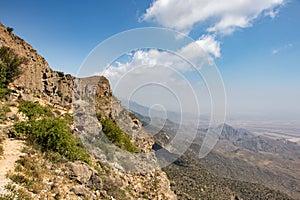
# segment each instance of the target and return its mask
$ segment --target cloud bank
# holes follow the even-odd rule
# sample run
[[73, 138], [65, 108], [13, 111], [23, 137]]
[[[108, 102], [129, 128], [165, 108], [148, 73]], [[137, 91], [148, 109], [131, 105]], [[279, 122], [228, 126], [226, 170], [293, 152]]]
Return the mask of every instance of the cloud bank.
[[199, 37], [197, 41], [204, 51], [215, 58], [217, 58], [221, 56], [220, 42], [216, 41], [216, 35], [230, 35], [235, 31], [242, 28], [251, 27], [255, 19], [257, 19], [262, 16], [268, 16], [274, 19], [278, 13], [278, 8], [285, 3], [285, 0], [230, 0], [226, 1], [214, 0], [155, 0], [152, 4], [141, 18], [144, 21], [157, 23], [165, 27], [174, 29], [188, 34], [193, 30], [195, 26], [200, 24], [205, 27], [206, 33]]
[[227, 1], [213, 0], [156, 0], [146, 11], [146, 13], [142, 16], [142, 20], [157, 23], [165, 27], [171, 28], [188, 33], [191, 31], [196, 24], [208, 22], [210, 24], [206, 31], [211, 32], [215, 32], [225, 34], [229, 34], [236, 30], [236, 28], [243, 28], [251, 26], [253, 20], [257, 18], [262, 14], [269, 16], [273, 18], [276, 16], [278, 7], [279, 6], [284, 4], [284, 0], [231, 0]]

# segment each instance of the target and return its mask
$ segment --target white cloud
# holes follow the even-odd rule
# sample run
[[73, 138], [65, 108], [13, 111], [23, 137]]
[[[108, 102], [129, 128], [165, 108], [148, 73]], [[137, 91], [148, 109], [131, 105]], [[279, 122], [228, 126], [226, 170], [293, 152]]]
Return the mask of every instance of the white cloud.
[[165, 27], [171, 28], [188, 33], [193, 29], [194, 25], [201, 23], [209, 23], [210, 25], [207, 29], [208, 32], [212, 32], [224, 34], [230, 34], [236, 30], [236, 28], [244, 28], [252, 25], [252, 21], [259, 17], [262, 14], [269, 16], [274, 18], [278, 12], [277, 7], [284, 4], [286, 0], [230, 0], [226, 1], [214, 0], [155, 0], [152, 4], [146, 11], [146, 13], [142, 16], [142, 20], [150, 22], [150, 21], [158, 23]]
[[[220, 47], [220, 42], [215, 40], [215, 36], [209, 35], [202, 35], [199, 39], [184, 46], [176, 52], [162, 51], [155, 49], [145, 49], [137, 50], [133, 52], [127, 53], [128, 58], [126, 62], [120, 62], [116, 61], [101, 74], [107, 77], [116, 79], [120, 79], [122, 75], [130, 71], [134, 70], [134, 72], [129, 72], [139, 75], [145, 71], [138, 69], [144, 66], [153, 67], [157, 66], [168, 67], [178, 71], [178, 72], [183, 73], [194, 70], [195, 66], [199, 70], [204, 65], [210, 65], [212, 64], [210, 56], [217, 58], [221, 56]], [[158, 71], [158, 73], [163, 73], [165, 72]], [[193, 66], [191, 64], [196, 65]]]
[[[153, 69], [158, 65], [165, 67], [169, 67], [182, 72], [188, 71], [190, 67], [186, 61], [180, 57], [176, 55], [166, 51], [160, 51], [156, 49], [148, 49], [144, 50], [138, 50], [127, 56], [131, 57], [130, 61], [124, 63], [116, 62], [115, 66], [111, 66], [105, 71], [103, 75], [110, 78], [119, 79], [121, 78], [121, 76], [130, 71], [136, 75], [140, 75], [144, 73], [143, 66], [152, 67]], [[194, 57], [190, 55], [191, 52], [195, 52], [194, 49], [189, 48], [187, 51], [180, 51], [176, 52], [176, 53], [186, 59], [191, 61]], [[164, 73], [159, 71], [158, 71], [158, 73]]]
[[185, 46], [179, 51], [177, 53], [183, 57], [187, 60], [191, 61], [197, 64], [200, 63], [197, 61], [199, 58], [200, 55], [200, 61], [201, 59], [205, 59], [209, 58], [205, 55], [205, 53], [215, 58], [219, 58], [221, 55], [221, 51], [220, 42], [215, 39], [215, 36], [211, 35], [207, 34], [209, 35], [203, 35], [197, 40]]
[[[156, 49], [137, 50], [130, 56], [132, 57], [129, 62], [121, 63], [115, 62], [115, 65], [108, 68], [101, 74], [107, 77], [110, 81], [114, 95], [121, 99], [131, 99], [131, 95], [135, 96], [132, 100], [136, 101], [148, 106], [159, 104], [164, 106], [168, 110], [178, 110], [182, 109], [186, 112], [193, 113], [197, 111], [195, 108], [200, 97], [203, 103], [203, 110], [207, 109], [209, 113], [209, 95], [206, 90], [206, 87], [199, 74], [198, 80], [189, 80], [190, 72], [197, 78], [197, 71], [185, 60], [194, 59], [192, 52], [197, 49], [191, 47], [196, 47], [194, 42], [191, 46], [185, 47], [177, 52], [178, 55], [165, 51], [160, 51]], [[179, 101], [180, 105], [176, 102]]]
[[220, 57], [221, 55], [221, 53], [220, 42], [215, 40], [215, 37], [211, 35], [202, 35], [199, 40], [196, 41], [197, 44], [207, 53], [214, 56], [216, 58]]

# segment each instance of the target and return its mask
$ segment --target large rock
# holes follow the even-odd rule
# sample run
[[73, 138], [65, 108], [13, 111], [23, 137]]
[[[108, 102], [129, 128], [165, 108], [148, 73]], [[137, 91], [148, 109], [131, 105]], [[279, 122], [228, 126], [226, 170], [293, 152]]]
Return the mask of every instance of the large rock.
[[73, 163], [71, 162], [66, 164], [68, 165], [65, 165], [69, 168], [70, 172], [70, 176], [75, 179], [80, 183], [82, 184], [86, 184], [90, 179], [93, 173], [93, 171], [87, 164], [77, 161]]
[[81, 184], [85, 185], [90, 188], [93, 189], [101, 189], [103, 185], [101, 178], [99, 176], [97, 171], [96, 170], [85, 163], [78, 161], [74, 161], [76, 162], [70, 162], [65, 165], [67, 166], [70, 172], [70, 174], [69, 172], [70, 177], [74, 179]]
[[102, 76], [99, 78], [97, 90], [97, 94], [99, 97], [110, 96], [111, 96], [110, 84], [109, 83], [108, 79], [107, 79], [103, 76]]

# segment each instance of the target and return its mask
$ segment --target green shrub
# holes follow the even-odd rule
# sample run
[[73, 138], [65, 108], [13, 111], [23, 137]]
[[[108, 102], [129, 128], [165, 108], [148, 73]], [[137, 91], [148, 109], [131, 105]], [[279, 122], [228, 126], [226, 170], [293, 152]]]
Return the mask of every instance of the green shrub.
[[35, 103], [30, 101], [24, 101], [19, 104], [18, 109], [27, 116], [29, 120], [35, 119], [42, 116], [51, 116], [53, 115], [50, 108], [48, 107], [41, 106], [39, 103]]
[[9, 178], [14, 182], [22, 184], [28, 184], [29, 182], [29, 180], [22, 175], [20, 174], [13, 174], [15, 175], [11, 175]]
[[32, 143], [36, 144], [40, 147], [43, 152], [50, 151], [57, 152], [68, 159], [72, 161], [79, 160], [89, 163], [89, 160], [86, 152], [83, 148], [79, 146], [79, 142], [74, 138], [67, 126], [67, 121], [62, 119], [56, 118], [45, 118], [40, 120], [34, 121], [30, 121], [28, 125], [24, 122], [21, 122], [15, 125], [15, 130], [20, 133], [26, 133], [29, 141]]
[[[14, 130], [18, 133], [26, 134], [27, 140], [33, 144], [38, 146], [43, 152], [52, 152], [57, 153], [71, 161], [80, 160], [87, 163], [90, 163], [87, 152], [85, 151], [83, 146], [72, 134], [68, 127], [68, 124], [72, 123], [72, 116], [68, 114], [64, 114], [63, 118], [54, 117], [54, 116], [50, 108], [42, 106], [37, 103], [35, 103], [28, 101], [24, 101], [19, 104], [18, 109], [28, 117], [29, 121], [27, 122], [20, 122], [14, 125]], [[39, 117], [43, 117], [40, 120]]]
[[2, 98], [10, 92], [10, 91], [7, 87], [10, 82], [11, 82], [21, 74], [20, 65], [26, 61], [24, 59], [19, 57], [8, 47], [4, 46], [0, 48], [0, 97]]
[[1, 88], [4, 86], [0, 87], [0, 98], [3, 99], [6, 95], [10, 93], [10, 90], [7, 88]]
[[6, 114], [12, 110], [8, 107], [4, 105], [3, 105], [1, 109], [0, 110], [0, 119], [5, 120], [7, 119]]
[[6, 30], [10, 33], [12, 33], [14, 29], [15, 28], [9, 27], [7, 27]]
[[11, 109], [7, 106], [4, 105], [2, 108], [2, 110], [6, 113], [11, 112]]
[[16, 123], [14, 126], [14, 128], [17, 133], [26, 134], [29, 132], [29, 128], [30, 128], [26, 122], [22, 121], [23, 122]]
[[116, 145], [122, 149], [131, 152], [137, 152], [137, 148], [135, 146], [130, 140], [130, 136], [123, 132], [111, 118], [101, 118], [100, 121], [102, 125], [102, 130], [109, 140]]

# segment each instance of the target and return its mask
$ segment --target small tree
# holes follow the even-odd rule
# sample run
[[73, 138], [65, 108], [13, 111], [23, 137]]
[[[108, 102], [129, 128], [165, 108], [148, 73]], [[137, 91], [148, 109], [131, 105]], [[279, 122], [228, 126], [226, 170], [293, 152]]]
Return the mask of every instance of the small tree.
[[8, 84], [18, 77], [21, 73], [20, 64], [24, 63], [24, 59], [23, 59], [19, 57], [8, 47], [4, 46], [0, 48], [0, 97], [3, 98], [9, 91], [7, 88]]
[[7, 27], [6, 30], [10, 33], [12, 33], [14, 29], [15, 28], [9, 27]]

